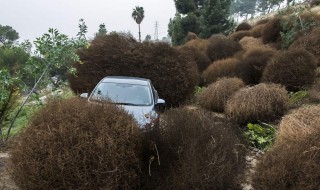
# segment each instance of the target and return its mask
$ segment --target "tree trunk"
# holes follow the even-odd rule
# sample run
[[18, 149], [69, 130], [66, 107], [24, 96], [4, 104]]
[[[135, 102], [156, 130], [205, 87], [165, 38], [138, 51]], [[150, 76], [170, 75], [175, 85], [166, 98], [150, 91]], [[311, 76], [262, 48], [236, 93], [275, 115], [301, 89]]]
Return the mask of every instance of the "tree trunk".
[[140, 28], [140, 24], [138, 24], [139, 28], [139, 42], [141, 42], [141, 35]]

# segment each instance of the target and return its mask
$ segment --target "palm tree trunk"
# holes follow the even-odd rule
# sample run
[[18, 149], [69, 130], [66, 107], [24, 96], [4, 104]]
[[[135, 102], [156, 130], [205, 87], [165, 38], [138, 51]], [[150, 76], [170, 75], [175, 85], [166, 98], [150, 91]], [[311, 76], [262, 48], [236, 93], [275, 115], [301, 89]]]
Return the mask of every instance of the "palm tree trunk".
[[138, 24], [139, 28], [139, 42], [141, 42], [141, 35], [140, 28], [140, 24]]

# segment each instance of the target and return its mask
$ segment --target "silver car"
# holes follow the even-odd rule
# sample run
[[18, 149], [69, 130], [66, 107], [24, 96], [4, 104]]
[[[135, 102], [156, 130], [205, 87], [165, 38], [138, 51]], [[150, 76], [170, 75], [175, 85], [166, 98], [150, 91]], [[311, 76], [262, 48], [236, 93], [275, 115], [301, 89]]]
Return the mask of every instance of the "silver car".
[[140, 126], [142, 128], [149, 124], [158, 119], [158, 110], [164, 107], [165, 101], [159, 98], [157, 92], [149, 79], [135, 77], [113, 76], [107, 76], [100, 81], [96, 86], [90, 95], [86, 93], [81, 94], [80, 97], [84, 98], [88, 98], [88, 101], [99, 101], [108, 100], [113, 102], [118, 105], [122, 106], [130, 115], [131, 113]]

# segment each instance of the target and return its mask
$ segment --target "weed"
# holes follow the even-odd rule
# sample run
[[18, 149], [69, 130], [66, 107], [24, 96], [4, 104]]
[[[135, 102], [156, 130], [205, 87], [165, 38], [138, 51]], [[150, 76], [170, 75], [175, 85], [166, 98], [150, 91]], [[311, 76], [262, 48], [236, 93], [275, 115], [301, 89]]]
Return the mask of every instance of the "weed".
[[267, 149], [271, 147], [274, 141], [276, 132], [274, 126], [265, 123], [257, 124], [253, 124], [249, 123], [247, 126], [245, 133], [244, 133], [246, 138], [247, 138], [252, 146], [261, 150], [263, 150]]

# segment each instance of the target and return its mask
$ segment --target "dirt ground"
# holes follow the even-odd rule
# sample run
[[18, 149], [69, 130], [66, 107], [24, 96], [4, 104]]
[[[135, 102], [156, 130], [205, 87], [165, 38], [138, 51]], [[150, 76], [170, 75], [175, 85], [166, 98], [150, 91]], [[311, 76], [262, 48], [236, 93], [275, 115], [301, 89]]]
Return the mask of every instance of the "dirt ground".
[[0, 152], [0, 190], [18, 190], [18, 188], [10, 178], [6, 169], [6, 163], [8, 159], [8, 154], [3, 152]]

